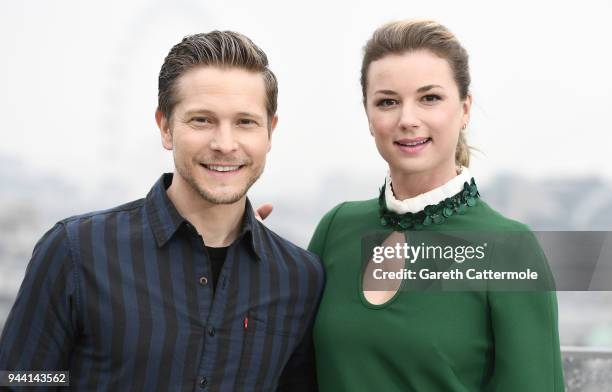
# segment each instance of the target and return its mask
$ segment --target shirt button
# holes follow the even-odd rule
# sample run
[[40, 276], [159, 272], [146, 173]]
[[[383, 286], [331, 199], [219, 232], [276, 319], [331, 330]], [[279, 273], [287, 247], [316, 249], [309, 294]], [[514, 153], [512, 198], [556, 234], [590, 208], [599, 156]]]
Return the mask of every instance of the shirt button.
[[202, 377], [200, 380], [200, 386], [201, 388], [205, 388], [207, 385], [207, 381], [208, 383], [207, 377]]
[[213, 337], [215, 334], [215, 328], [213, 327], [208, 327], [207, 333], [208, 331], [209, 336]]
[[205, 276], [201, 276], [203, 277], [200, 277], [199, 282], [202, 286], [206, 286], [208, 282], [208, 280]]

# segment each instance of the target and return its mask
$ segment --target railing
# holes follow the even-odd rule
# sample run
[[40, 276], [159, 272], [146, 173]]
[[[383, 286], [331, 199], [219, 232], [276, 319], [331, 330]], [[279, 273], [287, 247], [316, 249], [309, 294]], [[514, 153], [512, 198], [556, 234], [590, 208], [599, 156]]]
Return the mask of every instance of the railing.
[[564, 374], [567, 392], [595, 392], [612, 391], [612, 348], [601, 348], [562, 346], [562, 350], [564, 369]]
[[[568, 346], [562, 346], [561, 349], [563, 358], [564, 376], [566, 387], [566, 392], [612, 392], [612, 348], [599, 348]], [[2, 325], [0, 325], [0, 332], [2, 329]]]

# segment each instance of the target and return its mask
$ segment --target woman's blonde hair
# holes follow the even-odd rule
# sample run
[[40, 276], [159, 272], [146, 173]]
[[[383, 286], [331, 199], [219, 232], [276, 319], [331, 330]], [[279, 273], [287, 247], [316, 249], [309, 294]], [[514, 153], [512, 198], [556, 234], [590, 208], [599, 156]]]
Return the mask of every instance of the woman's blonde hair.
[[[468, 62], [468, 55], [455, 36], [444, 26], [434, 21], [428, 20], [405, 20], [386, 24], [376, 30], [365, 46], [361, 70], [361, 82], [364, 106], [366, 105], [367, 75], [370, 64], [390, 54], [399, 54], [419, 50], [427, 50], [448, 61], [455, 81], [459, 91], [460, 100], [465, 100], [469, 92], [470, 78]], [[467, 144], [464, 129], [461, 129], [459, 137], [455, 157], [457, 164], [468, 167], [470, 159], [470, 148]]]

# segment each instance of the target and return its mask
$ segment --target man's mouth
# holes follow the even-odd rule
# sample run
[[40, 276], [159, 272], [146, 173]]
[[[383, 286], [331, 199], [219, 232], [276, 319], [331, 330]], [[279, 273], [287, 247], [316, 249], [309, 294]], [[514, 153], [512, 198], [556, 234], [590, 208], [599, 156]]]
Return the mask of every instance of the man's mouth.
[[219, 173], [227, 173], [236, 172], [246, 165], [227, 165], [205, 164], [201, 164], [201, 166], [202, 166], [208, 170], [211, 171]]

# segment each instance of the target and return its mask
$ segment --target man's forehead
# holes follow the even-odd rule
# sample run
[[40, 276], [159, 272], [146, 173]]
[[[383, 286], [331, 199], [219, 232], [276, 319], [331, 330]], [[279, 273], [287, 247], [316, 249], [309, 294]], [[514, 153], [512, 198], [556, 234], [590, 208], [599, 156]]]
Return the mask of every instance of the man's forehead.
[[189, 106], [195, 105], [224, 103], [228, 105], [237, 106], [243, 105], [251, 108], [243, 110], [248, 112], [265, 110], [266, 96], [265, 83], [261, 74], [237, 68], [201, 67], [197, 67], [187, 72], [178, 79], [175, 92], [180, 103], [190, 107], [184, 110], [198, 110], [198, 107], [193, 108]]
[[265, 84], [264, 79], [261, 73], [246, 70], [241, 68], [233, 67], [199, 66], [191, 69], [179, 77], [177, 81], [177, 86], [182, 90], [190, 90], [209, 93], [237, 93], [241, 92], [258, 93], [265, 93]]

